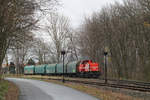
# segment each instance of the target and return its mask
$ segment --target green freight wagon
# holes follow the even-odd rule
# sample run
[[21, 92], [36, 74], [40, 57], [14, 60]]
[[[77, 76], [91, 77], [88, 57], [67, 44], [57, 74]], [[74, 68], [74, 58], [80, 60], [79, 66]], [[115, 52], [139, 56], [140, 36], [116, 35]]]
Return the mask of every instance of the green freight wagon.
[[50, 74], [48, 75], [52, 74], [55, 74], [56, 72], [56, 68], [57, 64], [48, 64], [46, 67], [46, 74]]
[[35, 69], [34, 65], [30, 65], [32, 66], [25, 66], [24, 69], [24, 74], [27, 75], [33, 75], [35, 70]]
[[77, 72], [77, 66], [79, 61], [73, 61], [75, 62], [71, 62], [67, 64], [67, 74], [76, 74]]
[[35, 74], [44, 75], [46, 70], [44, 69], [46, 69], [46, 65], [39, 65], [35, 66]]
[[61, 64], [57, 64], [56, 69], [56, 73], [58, 74], [62, 74], [63, 72], [63, 63], [59, 63]]
[[[56, 69], [56, 73], [59, 74], [63, 74], [63, 63], [59, 63], [61, 64], [57, 64]], [[66, 64], [64, 64], [64, 73], [66, 73]]]

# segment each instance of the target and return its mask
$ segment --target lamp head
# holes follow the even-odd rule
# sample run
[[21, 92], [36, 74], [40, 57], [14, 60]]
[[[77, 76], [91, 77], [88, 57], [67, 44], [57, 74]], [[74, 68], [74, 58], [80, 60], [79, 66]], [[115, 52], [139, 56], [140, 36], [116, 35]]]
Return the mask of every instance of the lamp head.
[[65, 50], [62, 50], [61, 53], [61, 55], [65, 55], [66, 51], [65, 53]]

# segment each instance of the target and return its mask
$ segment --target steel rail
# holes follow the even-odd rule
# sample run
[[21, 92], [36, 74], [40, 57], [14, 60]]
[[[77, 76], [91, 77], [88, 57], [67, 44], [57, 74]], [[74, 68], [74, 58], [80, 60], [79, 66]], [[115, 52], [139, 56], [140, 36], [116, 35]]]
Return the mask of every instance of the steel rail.
[[[118, 88], [127, 89], [139, 91], [144, 92], [150, 92], [150, 86], [144, 86], [140, 84], [137, 85], [132, 83], [133, 84], [123, 83], [124, 84], [119, 83], [115, 82], [117, 83], [108, 83], [106, 84], [102, 82], [96, 82], [81, 80], [83, 81], [79, 80], [66, 79], [65, 81], [67, 82], [80, 83], [89, 85], [102, 86], [110, 87], [114, 88]], [[51, 80], [56, 80], [61, 81], [61, 79], [57, 79], [49, 78]]]

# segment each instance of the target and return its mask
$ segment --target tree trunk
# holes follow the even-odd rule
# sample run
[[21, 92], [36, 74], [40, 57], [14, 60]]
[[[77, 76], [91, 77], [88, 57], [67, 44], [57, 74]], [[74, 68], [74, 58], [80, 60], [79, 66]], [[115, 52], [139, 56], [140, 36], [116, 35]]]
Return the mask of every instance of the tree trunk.
[[5, 57], [5, 56], [9, 43], [7, 45], [7, 39], [3, 38], [1, 38], [0, 41], [0, 79], [1, 81], [2, 71], [2, 64]]

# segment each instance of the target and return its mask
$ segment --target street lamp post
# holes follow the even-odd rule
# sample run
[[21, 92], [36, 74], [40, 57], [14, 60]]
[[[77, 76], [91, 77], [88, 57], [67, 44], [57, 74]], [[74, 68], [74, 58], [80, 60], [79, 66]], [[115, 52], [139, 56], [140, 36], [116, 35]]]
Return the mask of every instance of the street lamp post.
[[107, 84], [107, 60], [106, 55], [107, 57], [108, 52], [105, 51], [104, 54], [104, 62], [105, 74], [105, 84]]
[[63, 77], [62, 82], [64, 83], [65, 82], [64, 75], [64, 56], [66, 52], [63, 50], [62, 52], [61, 50], [61, 54], [63, 57]]

